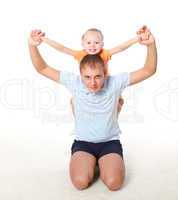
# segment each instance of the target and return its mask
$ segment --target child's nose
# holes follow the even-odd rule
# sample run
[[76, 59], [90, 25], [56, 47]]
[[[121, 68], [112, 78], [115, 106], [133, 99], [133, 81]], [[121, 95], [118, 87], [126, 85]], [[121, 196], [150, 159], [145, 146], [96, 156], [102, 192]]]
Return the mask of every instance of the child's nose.
[[94, 47], [95, 45], [95, 43], [92, 43], [91, 46]]

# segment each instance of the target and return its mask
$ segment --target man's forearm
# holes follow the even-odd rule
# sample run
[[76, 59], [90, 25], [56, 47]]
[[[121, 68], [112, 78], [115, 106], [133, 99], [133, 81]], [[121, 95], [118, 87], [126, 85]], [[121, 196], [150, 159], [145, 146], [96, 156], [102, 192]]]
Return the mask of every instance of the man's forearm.
[[45, 68], [47, 65], [41, 56], [41, 55], [37, 47], [35, 46], [29, 45], [30, 56], [33, 64], [36, 69], [38, 72]]
[[144, 67], [149, 73], [154, 74], [156, 72], [157, 64], [157, 51], [155, 41], [154, 43], [149, 45], [147, 48], [147, 55], [146, 60], [144, 66]]

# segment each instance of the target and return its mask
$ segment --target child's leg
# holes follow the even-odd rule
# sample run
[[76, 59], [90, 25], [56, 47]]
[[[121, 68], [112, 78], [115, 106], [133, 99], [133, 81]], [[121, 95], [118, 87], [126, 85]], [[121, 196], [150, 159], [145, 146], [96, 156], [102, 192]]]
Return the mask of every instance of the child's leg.
[[73, 184], [77, 189], [81, 190], [87, 188], [92, 181], [93, 181], [95, 169], [96, 162], [96, 158], [92, 155], [86, 152], [82, 151], [77, 151], [71, 156], [70, 165], [70, 174], [71, 180]]
[[100, 175], [102, 180], [111, 191], [112, 189], [112, 191], [120, 189], [123, 183], [125, 175], [125, 169], [124, 162], [122, 158], [119, 154], [115, 153], [110, 153], [103, 156], [99, 159], [99, 163]]
[[124, 98], [123, 100], [122, 96], [120, 96], [118, 101], [118, 105], [117, 110], [118, 108], [118, 112], [119, 114], [121, 110], [124, 103]]

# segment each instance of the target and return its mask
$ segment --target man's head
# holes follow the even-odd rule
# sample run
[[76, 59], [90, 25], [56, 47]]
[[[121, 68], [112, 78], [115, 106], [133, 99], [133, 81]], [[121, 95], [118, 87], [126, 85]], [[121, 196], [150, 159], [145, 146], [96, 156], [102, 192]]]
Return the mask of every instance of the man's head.
[[100, 56], [98, 54], [96, 55], [86, 55], [82, 60], [80, 63], [80, 72], [82, 80], [85, 85], [88, 89], [89, 91], [93, 92], [97, 92], [101, 90], [104, 85], [104, 82], [107, 76], [107, 71], [104, 63]]
[[82, 39], [82, 44], [83, 48], [88, 54], [93, 55], [99, 53], [103, 47], [104, 43], [103, 42], [103, 35], [101, 31], [95, 28], [91, 28], [93, 29], [89, 29], [83, 34]]

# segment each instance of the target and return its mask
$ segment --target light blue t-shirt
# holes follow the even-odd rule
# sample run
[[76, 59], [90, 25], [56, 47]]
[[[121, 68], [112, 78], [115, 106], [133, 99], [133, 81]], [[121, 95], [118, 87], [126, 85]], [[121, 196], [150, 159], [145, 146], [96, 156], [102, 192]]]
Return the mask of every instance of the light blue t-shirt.
[[105, 142], [111, 140], [119, 139], [119, 134], [121, 133], [118, 122], [118, 110], [117, 112], [118, 99], [123, 91], [129, 84], [129, 73], [126, 72], [120, 73], [114, 76], [109, 76], [105, 82], [103, 88], [99, 92], [95, 93], [89, 91], [82, 81], [80, 76], [69, 72], [61, 71], [60, 74], [60, 83], [64, 85], [72, 94], [74, 101], [75, 123], [75, 138], [76, 140], [92, 142], [96, 143], [101, 142]]

